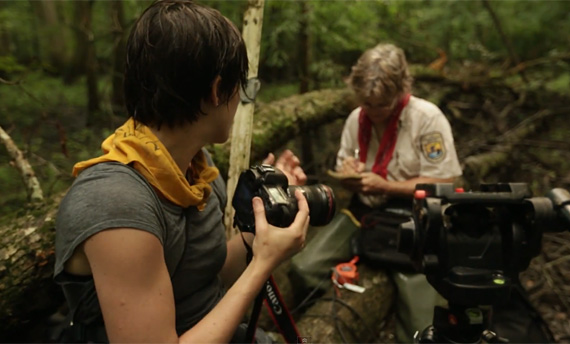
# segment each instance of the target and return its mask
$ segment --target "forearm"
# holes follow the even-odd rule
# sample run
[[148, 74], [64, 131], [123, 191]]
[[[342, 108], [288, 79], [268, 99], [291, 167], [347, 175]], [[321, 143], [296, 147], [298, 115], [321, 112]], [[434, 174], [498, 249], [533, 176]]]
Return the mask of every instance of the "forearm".
[[409, 197], [413, 196], [415, 189], [417, 184], [444, 183], [453, 183], [455, 178], [444, 178], [446, 179], [427, 177], [420, 177], [409, 179], [405, 181], [388, 181], [386, 188], [383, 192], [384, 194], [395, 197]]
[[[241, 234], [233, 236], [227, 243], [227, 254], [225, 262], [220, 272], [220, 276], [227, 289], [236, 281], [246, 268], [247, 264], [246, 259], [247, 251], [244, 243]], [[248, 243], [251, 248], [254, 236], [250, 233], [243, 233], [244, 237]]]
[[190, 330], [183, 334], [180, 338], [180, 343], [228, 343], [230, 340], [235, 330], [242, 320], [245, 313], [269, 277], [271, 272], [271, 268], [268, 264], [258, 261], [254, 257], [252, 261], [233, 285], [217, 305], [196, 325]]

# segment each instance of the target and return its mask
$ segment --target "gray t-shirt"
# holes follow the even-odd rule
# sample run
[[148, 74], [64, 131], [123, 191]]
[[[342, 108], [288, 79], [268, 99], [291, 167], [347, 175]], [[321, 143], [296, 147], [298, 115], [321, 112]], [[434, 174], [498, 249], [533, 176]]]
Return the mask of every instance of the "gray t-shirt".
[[198, 211], [196, 207], [182, 208], [157, 197], [149, 183], [135, 169], [120, 163], [111, 162], [97, 164], [83, 171], [77, 178], [61, 203], [56, 222], [56, 244], [55, 281], [61, 284], [71, 309], [78, 308], [74, 321], [92, 322], [101, 319], [101, 312], [92, 278], [79, 278], [64, 272], [64, 264], [72, 255], [76, 247], [92, 235], [106, 229], [115, 228], [134, 228], [152, 233], [159, 239], [164, 248], [165, 259], [172, 282], [176, 307], [176, 327], [179, 334], [191, 328], [213, 308], [223, 295], [224, 289], [218, 275], [225, 261], [227, 250], [223, 220], [223, 211], [226, 201], [225, 185], [220, 176], [212, 183], [213, 191], [202, 211]]

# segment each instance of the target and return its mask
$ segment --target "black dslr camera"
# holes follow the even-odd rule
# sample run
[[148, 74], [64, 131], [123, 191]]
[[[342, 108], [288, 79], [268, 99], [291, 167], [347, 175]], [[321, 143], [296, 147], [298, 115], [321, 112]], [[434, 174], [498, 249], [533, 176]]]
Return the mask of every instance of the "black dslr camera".
[[288, 227], [293, 222], [298, 210], [297, 200], [294, 194], [296, 189], [300, 189], [306, 198], [310, 209], [310, 225], [316, 226], [328, 225], [335, 213], [336, 204], [333, 192], [329, 186], [322, 184], [318, 184], [306, 186], [289, 186], [286, 175], [278, 169], [270, 165], [259, 165], [242, 172], [239, 178], [232, 203], [235, 210], [234, 225], [238, 227], [240, 231], [255, 233], [255, 221], [252, 204], [253, 197], [258, 196], [263, 200], [268, 223], [278, 227]]

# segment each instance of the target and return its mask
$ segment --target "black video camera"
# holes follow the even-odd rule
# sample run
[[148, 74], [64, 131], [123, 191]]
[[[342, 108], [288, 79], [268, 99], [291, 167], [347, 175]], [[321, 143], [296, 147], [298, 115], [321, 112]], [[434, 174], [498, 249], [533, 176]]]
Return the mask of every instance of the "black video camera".
[[462, 305], [488, 305], [499, 304], [507, 299], [512, 286], [518, 282], [518, 274], [529, 266], [530, 260], [540, 253], [542, 233], [562, 231], [570, 225], [570, 193], [563, 189], [553, 189], [544, 197], [533, 197], [527, 184], [521, 183], [483, 184], [478, 192], [465, 192], [461, 189], [455, 189], [452, 184], [417, 184], [414, 197], [413, 220], [400, 226], [398, 245], [400, 251], [409, 254], [417, 269], [425, 274], [430, 284], [451, 303]]
[[289, 186], [286, 175], [278, 169], [270, 165], [259, 165], [242, 172], [239, 178], [232, 203], [235, 210], [234, 225], [238, 227], [240, 231], [255, 233], [255, 221], [252, 204], [253, 197], [258, 196], [263, 200], [268, 223], [278, 227], [288, 227], [293, 222], [298, 210], [297, 200], [294, 194], [296, 189], [300, 189], [306, 198], [310, 209], [310, 225], [315, 226], [322, 226], [327, 224], [331, 221], [336, 209], [335, 197], [331, 188], [323, 184], [318, 184], [306, 186]]

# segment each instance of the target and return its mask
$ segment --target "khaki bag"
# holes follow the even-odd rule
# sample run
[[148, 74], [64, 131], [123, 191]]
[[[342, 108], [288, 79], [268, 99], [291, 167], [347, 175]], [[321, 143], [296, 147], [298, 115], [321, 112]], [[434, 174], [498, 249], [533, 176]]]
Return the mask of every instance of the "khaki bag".
[[293, 257], [289, 274], [295, 296], [301, 300], [312, 291], [316, 289], [320, 292], [324, 292], [330, 285], [328, 279], [331, 275], [331, 269], [335, 267], [338, 263], [349, 261], [353, 256], [351, 245], [351, 240], [360, 227], [360, 224], [348, 209], [343, 209], [339, 211], [328, 225], [318, 228], [318, 233], [308, 241], [305, 248]]

